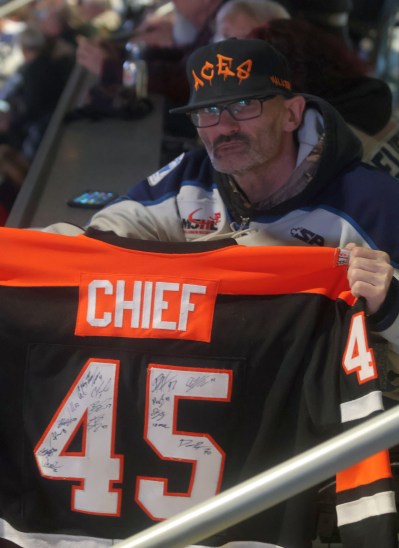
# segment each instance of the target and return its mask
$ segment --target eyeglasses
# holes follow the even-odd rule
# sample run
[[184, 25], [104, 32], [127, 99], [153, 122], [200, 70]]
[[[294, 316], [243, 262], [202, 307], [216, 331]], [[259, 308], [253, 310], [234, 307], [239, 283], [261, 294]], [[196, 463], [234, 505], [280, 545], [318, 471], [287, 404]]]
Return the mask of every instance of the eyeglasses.
[[188, 113], [194, 126], [198, 128], [204, 128], [214, 126], [220, 122], [220, 118], [223, 111], [226, 110], [235, 121], [242, 121], [252, 119], [259, 117], [262, 113], [263, 107], [263, 103], [268, 100], [272, 99], [276, 96], [269, 96], [269, 97], [258, 99], [243, 99], [239, 101], [229, 103], [225, 105], [215, 105], [194, 110]]

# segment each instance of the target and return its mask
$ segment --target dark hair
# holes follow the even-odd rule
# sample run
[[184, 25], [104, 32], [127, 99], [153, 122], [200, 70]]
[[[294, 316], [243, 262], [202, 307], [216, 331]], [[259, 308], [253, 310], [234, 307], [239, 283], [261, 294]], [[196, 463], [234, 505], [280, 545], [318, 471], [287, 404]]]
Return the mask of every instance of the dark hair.
[[305, 20], [292, 18], [272, 20], [267, 25], [257, 28], [251, 33], [251, 37], [261, 38], [271, 44], [286, 57], [290, 66], [294, 92], [306, 93], [326, 98], [346, 88], [349, 80], [367, 75], [369, 71], [368, 65], [359, 58], [356, 53], [352, 50], [339, 38]]

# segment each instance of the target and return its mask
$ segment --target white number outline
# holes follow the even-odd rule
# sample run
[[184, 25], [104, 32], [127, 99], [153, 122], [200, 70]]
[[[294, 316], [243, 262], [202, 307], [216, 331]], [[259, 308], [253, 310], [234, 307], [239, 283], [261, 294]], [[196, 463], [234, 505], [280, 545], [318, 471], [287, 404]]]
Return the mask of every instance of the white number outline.
[[[71, 492], [71, 510], [77, 512], [86, 514], [108, 516], [121, 516], [122, 488], [115, 488], [114, 484], [123, 482], [123, 464], [124, 456], [115, 454], [116, 415], [118, 396], [118, 385], [120, 364], [119, 360], [113, 360], [90, 358], [86, 362], [68, 391], [34, 449], [34, 454], [41, 476], [51, 480], [66, 481], [78, 481], [79, 485], [72, 485]], [[113, 380], [111, 388], [112, 396], [112, 416], [108, 447], [100, 446], [105, 450], [109, 450], [108, 462], [114, 467], [116, 477], [108, 480], [108, 490], [109, 500], [102, 503], [105, 507], [107, 503], [114, 508], [110, 511], [100, 510], [95, 511], [87, 508], [79, 508], [77, 500], [79, 496], [84, 499], [86, 495], [86, 477], [77, 474], [76, 477], [62, 475], [51, 460], [55, 457], [77, 459], [83, 460], [86, 456], [87, 446], [89, 442], [88, 433], [89, 409], [86, 407], [78, 421], [68, 431], [60, 431], [60, 427], [56, 423], [62, 421], [63, 415], [70, 413], [67, 408], [68, 404], [75, 405], [74, 398], [82, 389], [80, 384], [85, 375], [90, 376], [90, 369], [102, 365], [109, 366]], [[68, 448], [81, 426], [83, 428], [82, 445], [82, 452], [67, 452]], [[58, 433], [66, 439], [60, 450], [54, 447], [54, 440], [58, 438]]]
[[346, 374], [351, 374], [356, 372], [358, 383], [363, 384], [378, 377], [378, 373], [373, 349], [369, 345], [367, 334], [366, 321], [365, 322], [364, 312], [359, 312], [352, 316], [345, 349], [343, 355], [342, 362], [342, 366]]
[[[115, 454], [116, 423], [120, 361], [97, 358], [89, 358], [86, 362], [58, 407], [46, 429], [34, 448], [34, 456], [41, 476], [51, 480], [79, 482], [71, 487], [71, 511], [85, 514], [120, 517], [124, 486], [116, 488], [114, 484], [123, 482], [124, 455]], [[136, 480], [136, 491], [134, 500], [153, 521], [165, 520], [168, 516], [155, 516], [140, 498], [140, 487], [152, 481], [162, 484], [164, 494], [172, 499], [185, 500], [184, 504], [189, 508], [197, 502], [190, 499], [195, 484], [206, 484], [205, 488], [209, 491], [204, 499], [212, 496], [220, 492], [224, 469], [225, 455], [223, 450], [210, 434], [198, 432], [181, 432], [176, 429], [179, 401], [183, 399], [227, 402], [231, 401], [233, 377], [233, 371], [228, 369], [199, 368], [149, 364], [147, 371], [147, 379], [145, 411], [144, 439], [161, 460], [169, 460], [192, 463], [192, 468], [188, 491], [184, 493], [171, 493], [167, 490], [168, 478], [153, 478], [137, 475]], [[165, 370], [188, 375], [205, 375], [213, 377], [223, 387], [223, 394], [209, 395], [201, 394], [201, 387], [193, 394], [173, 394], [172, 435], [187, 436], [199, 440], [206, 439], [210, 446], [204, 449], [204, 455], [214, 451], [219, 462], [216, 467], [213, 462], [211, 468], [215, 470], [213, 480], [200, 483], [197, 479], [198, 464], [201, 458], [174, 458], [162, 453], [149, 435], [149, 413], [151, 392], [150, 387], [151, 373]], [[67, 475], [62, 469], [62, 458], [77, 460], [68, 462], [73, 469], [76, 462], [79, 469], [79, 457], [82, 461], [86, 458], [87, 444], [94, 438], [88, 425], [91, 416], [83, 396], [83, 407], [75, 413], [74, 424], [61, 433], [60, 424], [72, 408], [76, 409], [76, 398], [88, 379], [94, 377], [92, 369], [98, 366], [105, 366], [109, 368], [108, 379], [111, 387], [110, 391], [112, 402], [111, 409], [112, 417], [108, 442], [101, 449], [101, 460], [106, 453], [105, 461], [112, 464], [114, 477], [110, 480], [107, 473], [108, 488], [103, 497], [94, 497], [85, 491], [87, 476], [77, 474]], [[81, 451], [67, 451], [80, 429], [82, 429]], [[79, 507], [76, 500], [82, 494], [81, 500], [99, 505], [96, 509]], [[108, 502], [114, 509], [105, 511], [101, 508]], [[106, 497], [107, 494], [112, 496], [103, 503], [95, 501]], [[58, 447], [51, 441], [60, 438]], [[82, 463], [82, 472], [86, 463]]]
[[[177, 421], [179, 401], [183, 399], [227, 402], [231, 401], [233, 371], [222, 369], [193, 368], [174, 366], [168, 366], [150, 363], [148, 367], [144, 438], [160, 459], [174, 461], [187, 462], [192, 464], [192, 468], [188, 491], [184, 493], [169, 492], [168, 487], [168, 478], [137, 476], [135, 501], [152, 520], [159, 521], [166, 519], [196, 504], [199, 500], [192, 501], [195, 486], [198, 486], [197, 475], [199, 459], [179, 458], [173, 457], [163, 454], [161, 449], [156, 446], [150, 438], [150, 414], [152, 373], [159, 371], [183, 372], [189, 374], [203, 373], [207, 375], [220, 376], [227, 376], [226, 396], [213, 396], [213, 397], [197, 395], [173, 395], [173, 418], [169, 421], [172, 425], [171, 440], [176, 436], [188, 436], [192, 438], [206, 438], [212, 448], [219, 453], [220, 461], [218, 466], [213, 465], [214, 481], [207, 477], [206, 487], [209, 492], [200, 500], [205, 500], [220, 492], [224, 469], [225, 453], [216, 441], [208, 433], [178, 431], [176, 427]], [[157, 491], [162, 490], [162, 495], [153, 496], [155, 504], [159, 501], [159, 496], [165, 497], [166, 502], [164, 515], [155, 515], [154, 511], [149, 508], [150, 504], [143, 495], [143, 488], [148, 486], [153, 492], [155, 487]]]

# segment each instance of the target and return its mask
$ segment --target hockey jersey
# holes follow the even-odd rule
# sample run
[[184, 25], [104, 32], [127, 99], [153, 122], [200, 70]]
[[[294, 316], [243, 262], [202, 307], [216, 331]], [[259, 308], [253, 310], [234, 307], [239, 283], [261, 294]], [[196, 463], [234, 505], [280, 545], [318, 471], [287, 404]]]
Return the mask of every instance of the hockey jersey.
[[[227, 242], [170, 243], [135, 241], [108, 234], [71, 237], [14, 229], [0, 229], [0, 341], [3, 365], [0, 369], [1, 443], [0, 511], [2, 536], [18, 542], [26, 534], [45, 539], [77, 539], [87, 545], [105, 546], [108, 539], [122, 539], [186, 509], [321, 442], [383, 409], [375, 359], [368, 340], [364, 313], [349, 291], [344, 254], [333, 248], [246, 247]], [[344, 547], [396, 547], [395, 508], [388, 455], [382, 452], [337, 475], [338, 517]], [[234, 540], [270, 543], [286, 548], [309, 548], [315, 529], [315, 493], [312, 489], [200, 543], [215, 547]]]

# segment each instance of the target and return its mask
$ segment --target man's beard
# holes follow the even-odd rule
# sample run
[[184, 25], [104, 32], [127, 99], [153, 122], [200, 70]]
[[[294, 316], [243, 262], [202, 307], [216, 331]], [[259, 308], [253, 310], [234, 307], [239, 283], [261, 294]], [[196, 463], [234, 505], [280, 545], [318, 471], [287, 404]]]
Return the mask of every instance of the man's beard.
[[218, 151], [218, 147], [227, 143], [242, 143], [247, 146], [248, 151], [250, 148], [250, 141], [246, 135], [242, 133], [237, 133], [231, 136], [221, 135], [216, 138], [212, 145], [209, 155], [214, 166], [220, 172], [232, 174], [241, 172], [242, 170], [246, 171], [246, 166], [241, 165], [244, 159], [244, 156], [241, 152], [234, 156], [237, 161], [232, 160], [232, 155], [228, 153], [224, 154], [223, 150]]

